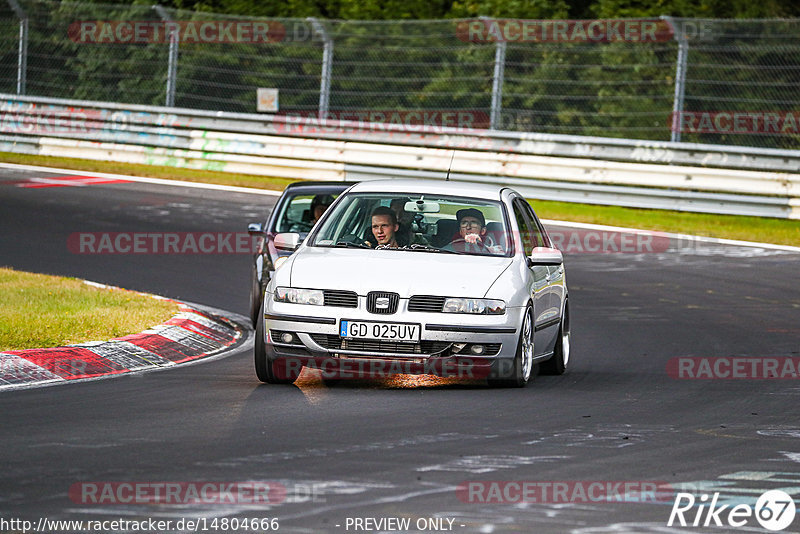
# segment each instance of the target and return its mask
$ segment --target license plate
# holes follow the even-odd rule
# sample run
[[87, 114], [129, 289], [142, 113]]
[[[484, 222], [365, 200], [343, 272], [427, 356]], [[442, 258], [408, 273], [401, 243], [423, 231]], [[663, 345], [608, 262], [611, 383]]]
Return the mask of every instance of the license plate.
[[393, 323], [371, 322], [343, 320], [340, 323], [340, 337], [350, 339], [354, 338], [380, 340], [399, 342], [419, 342], [420, 336], [421, 325], [417, 324]]

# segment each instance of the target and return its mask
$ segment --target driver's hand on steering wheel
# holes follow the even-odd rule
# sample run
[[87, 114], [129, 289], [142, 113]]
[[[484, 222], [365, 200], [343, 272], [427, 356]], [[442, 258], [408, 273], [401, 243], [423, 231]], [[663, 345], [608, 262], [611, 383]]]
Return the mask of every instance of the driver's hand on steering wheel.
[[464, 238], [465, 241], [470, 244], [482, 244], [482, 240], [479, 234], [467, 234]]

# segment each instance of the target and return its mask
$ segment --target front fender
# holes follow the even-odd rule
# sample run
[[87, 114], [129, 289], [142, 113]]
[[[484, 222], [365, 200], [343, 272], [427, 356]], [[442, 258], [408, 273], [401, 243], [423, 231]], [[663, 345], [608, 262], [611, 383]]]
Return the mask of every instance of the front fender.
[[492, 284], [486, 293], [484, 298], [493, 299], [499, 299], [505, 301], [507, 307], [514, 307], [519, 308], [527, 306], [532, 297], [532, 278], [525, 262], [520, 260], [519, 257], [515, 257], [514, 261], [508, 266]]

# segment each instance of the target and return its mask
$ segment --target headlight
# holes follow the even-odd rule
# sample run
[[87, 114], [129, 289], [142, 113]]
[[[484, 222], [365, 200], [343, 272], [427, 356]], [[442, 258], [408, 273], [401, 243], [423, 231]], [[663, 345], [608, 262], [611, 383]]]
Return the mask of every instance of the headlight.
[[324, 305], [324, 296], [323, 291], [319, 290], [292, 288], [290, 287], [277, 287], [274, 293], [274, 300], [278, 302], [282, 302], [299, 304], [320, 305]]
[[446, 298], [442, 311], [446, 313], [488, 314], [505, 314], [505, 304], [502, 300], [480, 299], [454, 298]]

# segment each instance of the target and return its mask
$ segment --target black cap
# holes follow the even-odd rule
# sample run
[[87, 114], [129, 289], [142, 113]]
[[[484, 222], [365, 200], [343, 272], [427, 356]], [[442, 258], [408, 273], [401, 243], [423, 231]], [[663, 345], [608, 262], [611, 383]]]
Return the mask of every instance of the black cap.
[[473, 208], [469, 208], [465, 209], [457, 210], [457, 220], [460, 222], [462, 218], [469, 216], [473, 217], [479, 220], [481, 224], [481, 226], [485, 226], [485, 218], [483, 214], [480, 210]]

